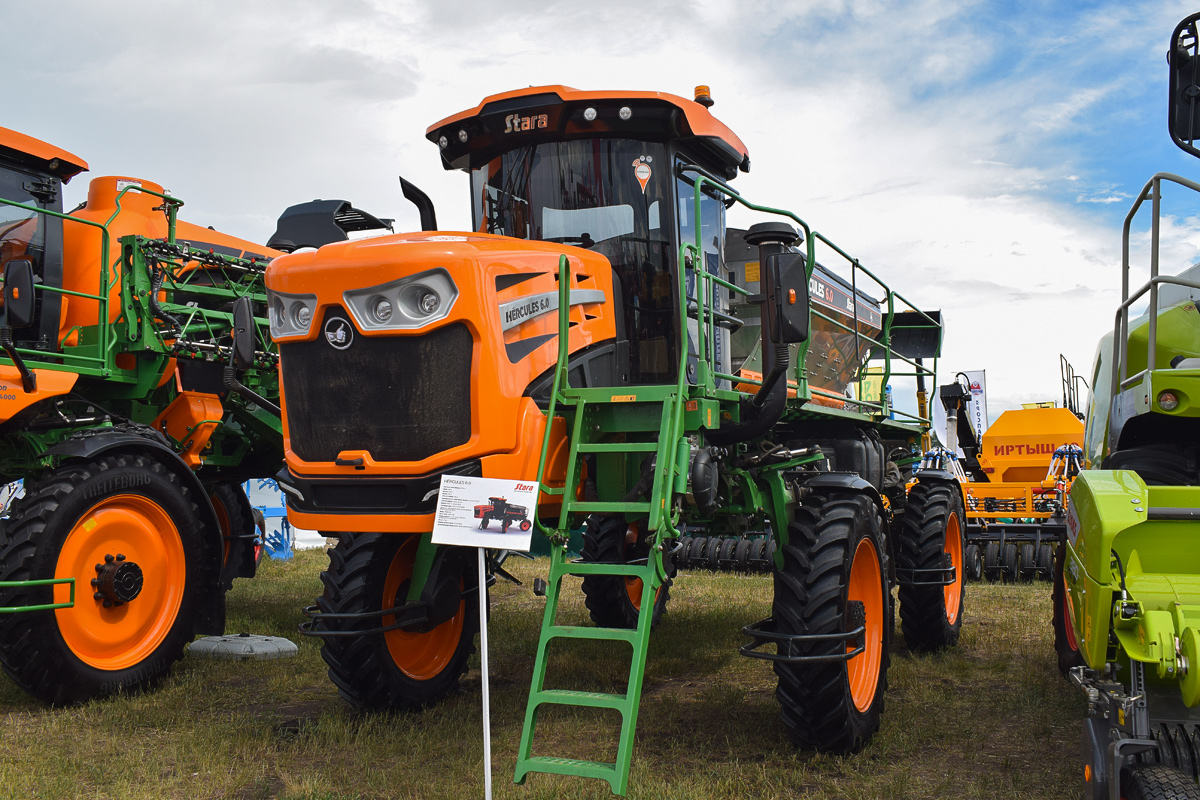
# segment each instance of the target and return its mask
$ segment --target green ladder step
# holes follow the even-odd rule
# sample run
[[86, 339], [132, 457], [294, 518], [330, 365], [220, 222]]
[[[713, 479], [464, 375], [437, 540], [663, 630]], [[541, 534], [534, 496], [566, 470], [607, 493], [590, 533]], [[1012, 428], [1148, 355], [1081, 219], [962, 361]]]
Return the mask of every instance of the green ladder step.
[[615, 793], [617, 783], [621, 777], [615, 764], [547, 756], [535, 756], [524, 760], [523, 764], [518, 767], [516, 782], [520, 783], [529, 772], [539, 772], [564, 775], [571, 775], [601, 779], [609, 782]]
[[657, 452], [659, 446], [657, 442], [624, 442], [592, 443], [582, 442], [577, 444], [575, 448], [577, 452], [589, 453], [624, 452]]
[[649, 502], [594, 501], [593, 501], [568, 501], [572, 512], [602, 512], [649, 513], [651, 506]]
[[633, 564], [573, 561], [565, 563], [563, 567], [557, 570], [558, 574], [566, 574], [578, 576], [585, 575], [607, 575], [633, 577], [638, 577], [644, 580], [652, 578], [653, 568], [648, 568], [646, 564]]
[[561, 626], [555, 625], [547, 628], [542, 632], [545, 639], [558, 638], [624, 641], [637, 645], [638, 632], [634, 629], [593, 627], [585, 626]]
[[542, 704], [553, 704], [573, 706], [603, 708], [621, 711], [629, 701], [628, 696], [621, 694], [567, 690], [543, 690], [530, 696], [530, 701]]

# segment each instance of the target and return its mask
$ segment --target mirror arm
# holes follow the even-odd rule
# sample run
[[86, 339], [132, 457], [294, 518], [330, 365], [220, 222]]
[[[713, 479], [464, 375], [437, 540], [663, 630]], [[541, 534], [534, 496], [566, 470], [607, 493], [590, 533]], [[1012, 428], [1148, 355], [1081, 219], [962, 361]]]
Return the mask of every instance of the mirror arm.
[[0, 347], [13, 362], [21, 377], [24, 393], [31, 394], [37, 392], [37, 375], [30, 370], [16, 350], [12, 334], [12, 327], [4, 324], [0, 329]]

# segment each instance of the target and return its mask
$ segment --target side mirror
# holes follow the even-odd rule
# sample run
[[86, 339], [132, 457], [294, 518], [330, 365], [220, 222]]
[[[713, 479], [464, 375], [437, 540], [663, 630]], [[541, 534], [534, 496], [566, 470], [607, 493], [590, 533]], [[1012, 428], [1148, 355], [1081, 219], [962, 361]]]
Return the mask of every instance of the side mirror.
[[34, 277], [32, 261], [25, 259], [14, 259], [7, 263], [4, 270], [3, 309], [4, 323], [15, 329], [30, 327], [34, 322], [35, 310]]
[[244, 296], [239, 298], [234, 302], [233, 311], [234, 326], [232, 332], [233, 341], [232, 345], [234, 366], [239, 370], [245, 370], [253, 366], [255, 351], [255, 328], [251, 300]]
[[800, 343], [807, 340], [809, 333], [809, 294], [807, 277], [803, 255], [799, 253], [782, 252], [770, 255], [767, 259], [767, 269], [772, 271], [777, 289], [774, 300], [777, 320], [779, 324], [780, 341], [787, 343]]
[[1170, 136], [1177, 146], [1195, 156], [1200, 156], [1200, 151], [1193, 143], [1200, 138], [1200, 54], [1198, 50], [1197, 20], [1200, 20], [1200, 14], [1192, 14], [1177, 25], [1172, 35], [1168, 57], [1170, 85], [1168, 107]]

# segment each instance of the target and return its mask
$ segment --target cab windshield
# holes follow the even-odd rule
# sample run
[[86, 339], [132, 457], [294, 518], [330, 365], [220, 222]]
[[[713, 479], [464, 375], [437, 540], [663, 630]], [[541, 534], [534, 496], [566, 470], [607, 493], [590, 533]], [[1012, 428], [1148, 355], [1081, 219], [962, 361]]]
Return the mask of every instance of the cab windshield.
[[630, 344], [631, 377], [634, 383], [659, 383], [672, 381], [677, 368], [674, 356], [674, 295], [670, 267], [673, 245], [670, 195], [673, 179], [664, 144], [622, 139], [595, 139], [535, 144], [511, 150], [471, 172], [475, 230], [518, 238], [558, 242], [591, 249], [607, 257], [614, 268], [615, 290], [621, 304], [626, 338]]

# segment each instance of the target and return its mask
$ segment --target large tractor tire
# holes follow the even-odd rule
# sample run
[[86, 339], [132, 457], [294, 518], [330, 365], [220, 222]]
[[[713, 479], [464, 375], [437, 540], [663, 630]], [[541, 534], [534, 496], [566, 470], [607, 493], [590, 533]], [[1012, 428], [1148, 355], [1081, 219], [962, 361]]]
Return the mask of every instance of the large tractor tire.
[[1071, 668], [1085, 665], [1070, 621], [1065, 579], [1066, 544], [1062, 542], [1055, 551], [1052, 584], [1052, 618], [1057, 659], [1059, 671], [1066, 676]]
[[[39, 481], [26, 484], [26, 496], [16, 504], [0, 533], [0, 581], [75, 578], [75, 606], [51, 611], [24, 612], [0, 617], [0, 660], [6, 673], [25, 691], [51, 704], [68, 704], [150, 687], [166, 674], [192, 638], [205, 595], [216, 588], [221, 554], [214, 549], [215, 535], [204, 527], [196, 499], [180, 478], [156, 460], [124, 453], [63, 467]], [[59, 585], [4, 591], [2, 605], [27, 605], [67, 601], [70, 588]]]
[[[395, 630], [359, 635], [325, 637], [321, 652], [331, 679], [344, 699], [363, 710], [414, 710], [437, 702], [456, 688], [474, 648], [474, 636], [478, 628], [478, 598], [463, 598], [454, 617], [426, 632]], [[348, 614], [378, 612], [405, 603], [419, 543], [418, 535], [363, 533], [342, 533], [336, 547], [329, 551], [330, 565], [320, 576], [325, 591], [317, 602], [320, 611], [327, 614]], [[395, 623], [393, 615], [368, 617], [361, 625], [348, 624], [344, 630], [385, 627]], [[339, 620], [319, 623], [323, 630], [338, 630]], [[468, 576], [464, 574], [462, 586], [466, 589]]]
[[221, 582], [226, 591], [232, 588], [234, 578], [254, 578], [257, 564], [255, 541], [258, 536], [258, 528], [253, 508], [240, 484], [222, 481], [214, 487], [210, 496], [221, 529], [223, 544]]
[[[605, 575], [587, 575], [582, 581], [585, 603], [592, 619], [599, 627], [637, 628], [644, 582], [639, 578]], [[641, 524], [627, 523], [619, 517], [590, 517], [586, 524], [581, 555], [584, 561], [602, 563], [624, 563], [648, 557], [649, 551], [641, 536]], [[667, 607], [671, 582], [669, 579], [655, 591], [652, 626], [657, 626]]]
[[1178, 769], [1161, 764], [1143, 763], [1129, 765], [1122, 768], [1120, 776], [1120, 796], [1125, 800], [1200, 800], [1200, 790], [1190, 776]]
[[[921, 651], [936, 651], [955, 645], [961, 631], [965, 580], [964, 547], [964, 517], [958, 488], [948, 483], [918, 483], [909, 493], [896, 554], [897, 571], [937, 570], [943, 568], [946, 553], [954, 570], [954, 583], [947, 585], [907, 585], [901, 581], [898, 594], [901, 629], [909, 648]], [[926, 577], [937, 573], [925, 572]]]
[[[807, 663], [774, 662], [778, 682], [776, 694], [785, 728], [791, 741], [801, 747], [836, 753], [852, 753], [861, 749], [879, 728], [887, 681], [891, 632], [893, 624], [886, 546], [880, 512], [870, 497], [856, 493], [838, 493], [823, 497], [814, 494], [797, 509], [783, 552], [783, 566], [774, 573], [773, 616], [776, 634], [837, 635], [864, 625], [863, 652], [846, 661]], [[798, 655], [836, 655], [853, 650], [856, 641], [794, 644]]]

